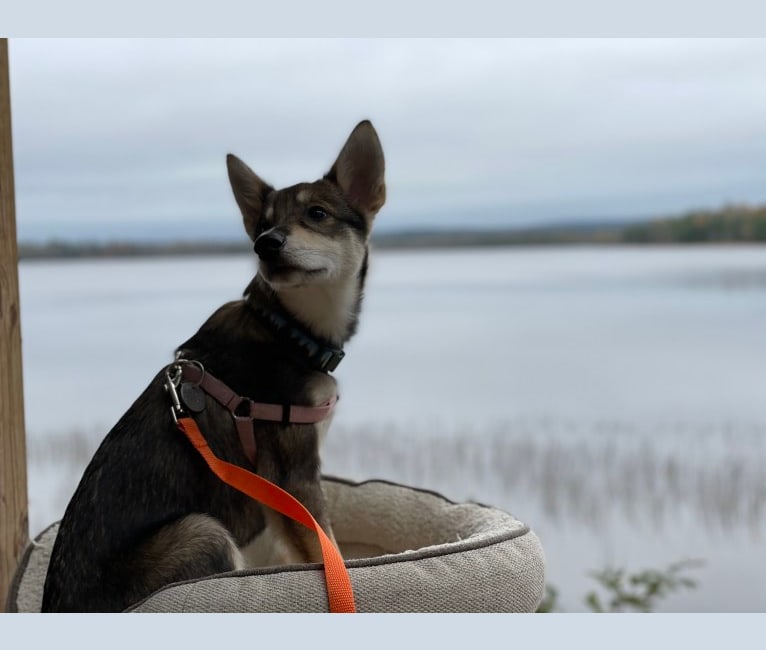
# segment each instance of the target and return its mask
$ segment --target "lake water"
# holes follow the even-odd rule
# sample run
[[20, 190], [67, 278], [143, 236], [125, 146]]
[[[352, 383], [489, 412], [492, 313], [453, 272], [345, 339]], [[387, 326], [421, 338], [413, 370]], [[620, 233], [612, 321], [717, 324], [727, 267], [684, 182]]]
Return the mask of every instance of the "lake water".
[[[510, 248], [439, 251], [374, 251], [360, 329], [337, 372], [342, 396], [324, 455], [325, 471], [357, 479], [381, 477], [440, 491], [454, 500], [473, 499], [509, 510], [536, 530], [546, 551], [548, 576], [567, 611], [584, 610], [583, 595], [596, 586], [587, 572], [611, 565], [632, 570], [663, 567], [680, 559], [701, 558], [705, 564], [689, 573], [699, 585], [663, 600], [660, 608], [671, 611], [766, 611], [766, 370], [766, 246], [694, 248]], [[26, 413], [30, 459], [30, 520], [33, 533], [61, 515], [90, 453], [157, 370], [171, 359], [173, 348], [191, 335], [213, 308], [240, 295], [255, 267], [250, 256], [229, 257], [27, 262], [20, 266]]]

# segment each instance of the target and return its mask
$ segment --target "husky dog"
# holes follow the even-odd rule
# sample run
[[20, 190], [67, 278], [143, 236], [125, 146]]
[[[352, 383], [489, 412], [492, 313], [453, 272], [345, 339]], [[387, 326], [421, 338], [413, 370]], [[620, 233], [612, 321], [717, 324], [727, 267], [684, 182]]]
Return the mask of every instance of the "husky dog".
[[[356, 125], [329, 172], [322, 179], [275, 190], [232, 154], [227, 157], [228, 176], [249, 237], [259, 258], [258, 271], [240, 300], [222, 305], [178, 351], [175, 369], [196, 369], [189, 386], [180, 385], [181, 395], [216, 456], [255, 472], [282, 487], [303, 503], [332, 538], [321, 485], [319, 447], [330, 419], [295, 424], [289, 406], [317, 407], [334, 403], [337, 382], [328, 374], [342, 357], [342, 346], [356, 331], [368, 261], [368, 241], [374, 217], [385, 201], [384, 159], [378, 136], [369, 120]], [[110, 432], [91, 460], [65, 512], [52, 553], [44, 590], [42, 611], [121, 611], [169, 583], [245, 568], [268, 547], [270, 563], [321, 562], [320, 546], [311, 531], [263, 506], [218, 480], [176, 426], [168, 393], [169, 370], [162, 369]], [[245, 403], [258, 402], [285, 406], [283, 418], [251, 418], [249, 444], [239, 429], [240, 407], [236, 412], [197, 387], [203, 374], [216, 377]]]

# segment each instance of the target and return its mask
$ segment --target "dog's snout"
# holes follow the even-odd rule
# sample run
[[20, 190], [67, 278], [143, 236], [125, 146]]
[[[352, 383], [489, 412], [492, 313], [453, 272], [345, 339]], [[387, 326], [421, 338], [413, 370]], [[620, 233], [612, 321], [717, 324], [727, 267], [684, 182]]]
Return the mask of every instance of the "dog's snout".
[[254, 246], [254, 250], [260, 258], [266, 260], [273, 259], [284, 248], [286, 241], [286, 236], [281, 230], [271, 229], [259, 235], [255, 241]]

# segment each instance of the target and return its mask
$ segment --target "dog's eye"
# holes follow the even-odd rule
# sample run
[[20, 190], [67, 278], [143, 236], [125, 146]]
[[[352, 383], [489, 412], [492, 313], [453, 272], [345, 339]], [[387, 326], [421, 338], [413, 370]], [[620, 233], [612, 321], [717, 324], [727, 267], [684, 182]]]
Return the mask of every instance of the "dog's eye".
[[311, 220], [318, 222], [324, 220], [327, 216], [326, 211], [322, 208], [318, 206], [313, 206], [308, 209], [308, 215]]

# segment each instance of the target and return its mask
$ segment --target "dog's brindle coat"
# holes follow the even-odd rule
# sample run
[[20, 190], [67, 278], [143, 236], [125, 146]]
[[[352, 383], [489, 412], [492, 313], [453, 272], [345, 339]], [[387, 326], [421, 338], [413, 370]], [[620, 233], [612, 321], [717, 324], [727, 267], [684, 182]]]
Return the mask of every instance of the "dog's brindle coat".
[[[89, 464], [65, 512], [52, 553], [43, 596], [42, 611], [121, 611], [168, 583], [244, 568], [248, 545], [265, 530], [274, 545], [271, 561], [322, 561], [318, 543], [307, 529], [255, 503], [215, 477], [173, 422], [163, 368], [105, 438]], [[384, 160], [376, 132], [367, 120], [355, 128], [328, 174], [318, 181], [274, 191], [235, 156], [227, 156], [229, 179], [247, 231], [260, 257], [258, 273], [245, 291], [244, 299], [221, 306], [179, 350], [183, 357], [200, 361], [206, 369], [239, 394], [260, 402], [320, 405], [336, 393], [335, 379], [313, 368], [300, 349], [272, 335], [250, 306], [288, 312], [309, 334], [339, 347], [355, 333], [367, 267], [368, 242], [373, 218], [385, 201]], [[256, 468], [249, 463], [242, 449], [230, 413], [208, 396], [205, 411], [194, 416], [214, 453], [223, 459], [254, 471], [291, 492], [332, 536], [320, 483], [319, 444], [329, 422], [305, 426], [255, 421], [257, 452]]]

